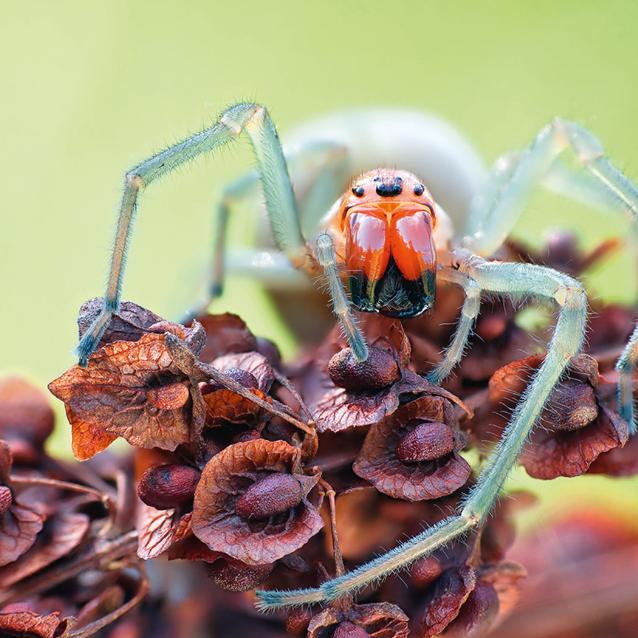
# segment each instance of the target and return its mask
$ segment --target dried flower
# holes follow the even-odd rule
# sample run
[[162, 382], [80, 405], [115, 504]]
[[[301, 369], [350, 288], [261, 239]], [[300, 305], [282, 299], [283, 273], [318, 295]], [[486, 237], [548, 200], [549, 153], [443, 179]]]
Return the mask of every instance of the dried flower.
[[[262, 565], [271, 563], [301, 547], [322, 528], [322, 520], [308, 496], [319, 481], [319, 475], [307, 476], [301, 472], [299, 450], [283, 441], [272, 442], [261, 439], [231, 445], [212, 458], [204, 469], [196, 491], [191, 525], [195, 536], [214, 551], [219, 551], [249, 565]], [[267, 490], [262, 484], [267, 480]]]
[[402, 405], [395, 413], [376, 424], [369, 430], [362, 449], [353, 466], [357, 475], [369, 481], [381, 492], [390, 496], [413, 501], [434, 499], [451, 494], [466, 483], [471, 473], [470, 465], [457, 453], [465, 445], [465, 439], [455, 427], [458, 422], [452, 402], [438, 396], [424, 396]]

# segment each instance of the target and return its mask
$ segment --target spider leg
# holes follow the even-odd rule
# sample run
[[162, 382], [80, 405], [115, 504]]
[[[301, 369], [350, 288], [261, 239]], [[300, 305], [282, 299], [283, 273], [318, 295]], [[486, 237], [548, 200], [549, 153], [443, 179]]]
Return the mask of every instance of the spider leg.
[[638, 324], [634, 329], [630, 338], [616, 364], [616, 369], [619, 375], [618, 390], [618, 400], [620, 415], [628, 422], [629, 426], [630, 435], [635, 435], [637, 431], [637, 426], [634, 407], [633, 388], [633, 372], [638, 361]]
[[131, 223], [135, 214], [139, 192], [152, 182], [202, 154], [218, 148], [235, 139], [245, 131], [249, 137], [257, 162], [273, 236], [277, 245], [294, 265], [301, 265], [306, 255], [305, 243], [302, 234], [295, 200], [285, 160], [277, 134], [269, 114], [264, 107], [251, 103], [240, 103], [227, 108], [212, 126], [172, 146], [137, 165], [126, 173], [122, 197], [103, 308], [94, 322], [85, 333], [77, 348], [80, 364], [85, 366], [90, 354], [94, 351], [112, 316], [119, 306], [126, 255], [131, 233]]
[[[213, 301], [222, 295], [226, 271], [235, 272], [235, 268], [267, 286], [270, 282], [278, 287], [298, 288], [301, 277], [285, 258], [272, 252], [237, 250], [227, 258], [226, 239], [228, 220], [237, 206], [250, 199], [256, 200], [260, 176], [258, 171], [251, 171], [235, 180], [225, 188], [215, 214], [212, 262], [207, 300], [200, 308], [205, 309]], [[285, 156], [289, 171], [296, 186], [295, 190], [303, 236], [314, 236], [318, 221], [342, 192], [348, 177], [347, 171], [348, 163], [347, 148], [331, 142], [317, 142], [303, 145]], [[285, 278], [291, 277], [291, 286], [287, 285]], [[308, 280], [304, 278], [307, 289]]]
[[465, 298], [452, 341], [443, 354], [443, 359], [430, 372], [427, 376], [428, 380], [435, 384], [440, 385], [462, 358], [466, 345], [471, 335], [474, 322], [479, 313], [481, 289], [475, 280], [460, 271], [450, 268], [443, 268], [437, 274], [438, 278], [463, 287]]
[[459, 515], [446, 519], [379, 557], [342, 576], [326, 582], [314, 589], [283, 591], [257, 591], [259, 608], [267, 610], [298, 605], [326, 602], [355, 592], [410, 564], [470, 530], [481, 525], [489, 513], [502, 487], [543, 407], [570, 360], [581, 349], [586, 321], [586, 295], [580, 283], [566, 275], [542, 266], [486, 261], [479, 257], [459, 252], [459, 271], [475, 282], [476, 288], [516, 299], [531, 296], [553, 302], [559, 309], [557, 322], [546, 357], [514, 411], [500, 442], [489, 458]]
[[[592, 203], [626, 212], [633, 221], [638, 221], [638, 190], [625, 175], [614, 166], [605, 155], [602, 145], [590, 132], [578, 124], [560, 119], [556, 119], [541, 130], [531, 144], [524, 151], [505, 155], [497, 161], [482, 191], [473, 201], [463, 240], [465, 247], [474, 253], [486, 256], [493, 254], [507, 238], [519, 217], [533, 188], [540, 182], [546, 183], [549, 187], [581, 201], [591, 195], [594, 199]], [[581, 178], [558, 159], [560, 154], [568, 148], [573, 152], [585, 175]], [[592, 195], [598, 189], [598, 194]]]
[[[463, 243], [467, 249], [481, 255], [490, 255], [502, 244], [514, 226], [535, 183], [545, 180], [549, 186], [582, 201], [591, 196], [593, 203], [626, 213], [632, 221], [634, 247], [636, 243], [638, 223], [638, 189], [606, 156], [601, 144], [593, 134], [579, 124], [556, 118], [552, 123], [542, 129], [529, 147], [523, 152], [505, 157], [497, 162], [482, 194], [473, 202]], [[616, 366], [619, 375], [618, 390], [619, 413], [628, 423], [632, 435], [637, 429], [634, 407], [632, 376], [638, 359], [638, 328], [637, 324]], [[583, 172], [581, 177], [560, 162], [559, 154], [568, 149], [572, 151]]]
[[316, 239], [316, 257], [326, 276], [327, 281], [333, 306], [333, 310], [341, 325], [345, 336], [357, 360], [364, 361], [368, 358], [368, 348], [364, 338], [355, 322], [345, 290], [338, 271], [336, 255], [333, 241], [330, 235], [322, 232]]

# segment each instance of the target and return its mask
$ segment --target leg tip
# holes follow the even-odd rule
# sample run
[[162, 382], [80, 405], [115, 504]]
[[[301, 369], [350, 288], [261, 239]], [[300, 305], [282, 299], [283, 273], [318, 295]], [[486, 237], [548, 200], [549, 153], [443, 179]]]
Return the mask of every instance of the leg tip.
[[627, 422], [628, 426], [629, 436], [634, 436], [637, 431], [636, 415], [635, 414], [633, 402], [633, 393], [629, 393], [627, 397], [620, 387], [618, 391], [619, 414], [623, 420]]
[[80, 340], [76, 349], [78, 357], [78, 362], [81, 367], [86, 367], [91, 355], [98, 347], [102, 337], [106, 330], [110, 322], [113, 312], [111, 310], [104, 308], [85, 333]]
[[369, 350], [363, 338], [354, 338], [351, 345], [353, 353], [358, 362], [361, 363], [365, 362], [369, 356]]
[[222, 283], [218, 283], [210, 286], [209, 291], [209, 295], [211, 299], [212, 300], [216, 299], [221, 296], [222, 296], [224, 288]]
[[97, 346], [97, 341], [88, 331], [80, 341], [76, 349], [76, 353], [78, 357], [78, 364], [82, 367], [86, 367], [90, 356], [95, 350]]

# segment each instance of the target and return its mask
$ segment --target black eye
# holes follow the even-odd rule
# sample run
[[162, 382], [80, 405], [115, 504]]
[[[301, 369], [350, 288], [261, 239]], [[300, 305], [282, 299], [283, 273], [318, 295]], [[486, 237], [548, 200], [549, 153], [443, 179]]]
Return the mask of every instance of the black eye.
[[365, 191], [364, 187], [360, 185], [352, 188], [352, 192], [355, 196], [360, 197], [364, 196]]
[[414, 194], [418, 196], [422, 195], [423, 194], [425, 189], [423, 184], [416, 184], [414, 188]]

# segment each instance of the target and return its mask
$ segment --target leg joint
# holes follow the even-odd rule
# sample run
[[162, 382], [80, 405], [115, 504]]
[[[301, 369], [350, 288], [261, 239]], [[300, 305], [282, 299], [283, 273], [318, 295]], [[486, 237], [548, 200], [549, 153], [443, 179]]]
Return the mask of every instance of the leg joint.
[[479, 526], [484, 518], [477, 512], [473, 510], [475, 509], [468, 503], [461, 513], [462, 518], [466, 520], [469, 528], [474, 528]]
[[145, 185], [144, 179], [135, 171], [130, 171], [125, 174], [125, 183], [127, 187], [133, 190], [138, 191], [142, 189]]
[[585, 290], [582, 284], [576, 280], [565, 276], [565, 280], [560, 283], [558, 289], [554, 295], [554, 299], [561, 307], [576, 310], [580, 310], [586, 308], [587, 304], [587, 299]]

